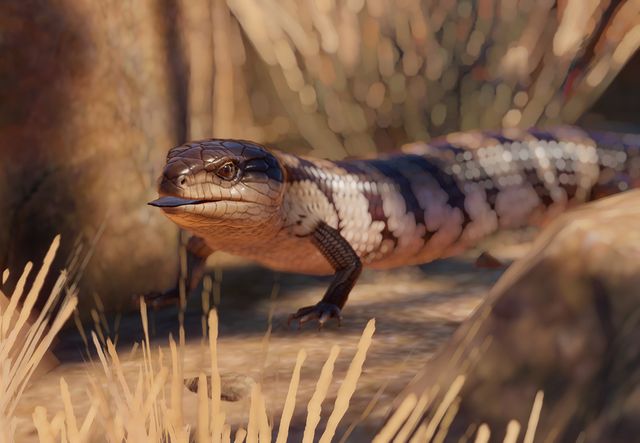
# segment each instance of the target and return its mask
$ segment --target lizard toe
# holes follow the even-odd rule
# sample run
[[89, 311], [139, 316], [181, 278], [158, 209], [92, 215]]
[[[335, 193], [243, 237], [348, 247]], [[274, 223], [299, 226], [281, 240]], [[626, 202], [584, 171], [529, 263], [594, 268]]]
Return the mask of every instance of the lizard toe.
[[326, 322], [332, 318], [336, 318], [339, 326], [341, 325], [342, 315], [339, 307], [331, 303], [319, 302], [318, 304], [301, 308], [294, 314], [289, 315], [288, 326], [293, 320], [298, 320], [298, 329], [304, 324], [317, 318], [320, 330]]
[[157, 310], [172, 306], [179, 305], [180, 299], [178, 290], [174, 288], [163, 292], [156, 291], [145, 294], [140, 296], [134, 297], [134, 302], [139, 305], [140, 299], [144, 300], [145, 304], [155, 310]]

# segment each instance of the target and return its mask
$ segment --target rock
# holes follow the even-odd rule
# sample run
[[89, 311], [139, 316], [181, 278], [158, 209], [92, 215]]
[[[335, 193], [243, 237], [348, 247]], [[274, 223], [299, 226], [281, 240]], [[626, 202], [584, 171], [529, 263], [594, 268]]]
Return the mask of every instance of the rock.
[[87, 1], [69, 0], [56, 1], [8, 0], [0, 5], [3, 56], [0, 62], [2, 108], [0, 112], [0, 272], [9, 267], [13, 272], [4, 293], [9, 293], [26, 261], [43, 255], [55, 234], [62, 233], [62, 247], [55, 269], [73, 264], [74, 242], [82, 245], [76, 264], [91, 256], [86, 268], [72, 277], [81, 276], [81, 301], [91, 301], [93, 292], [111, 300], [152, 289], [164, 289], [172, 283], [177, 267], [177, 232], [159, 212], [146, 207], [145, 203], [155, 196], [155, 182], [168, 148], [182, 139], [171, 69], [165, 36], [169, 32], [158, 14], [162, 8], [154, 2], [142, 1], [129, 6], [115, 1], [105, 5]]
[[430, 420], [457, 376], [463, 374], [466, 378], [453, 405], [459, 408], [449, 427], [446, 441], [457, 441], [466, 432], [471, 432], [484, 422], [489, 425], [492, 441], [502, 441], [509, 420], [518, 420], [523, 437], [537, 392], [543, 392], [542, 406], [535, 441], [576, 441], [580, 435], [584, 442], [633, 442], [640, 433], [640, 284], [640, 191], [632, 191], [593, 203], [563, 215], [541, 233], [527, 256], [513, 264], [491, 290], [486, 300], [407, 387], [395, 402], [397, 408], [411, 393], [418, 398], [425, 392], [431, 392], [435, 398], [426, 410], [425, 423]]

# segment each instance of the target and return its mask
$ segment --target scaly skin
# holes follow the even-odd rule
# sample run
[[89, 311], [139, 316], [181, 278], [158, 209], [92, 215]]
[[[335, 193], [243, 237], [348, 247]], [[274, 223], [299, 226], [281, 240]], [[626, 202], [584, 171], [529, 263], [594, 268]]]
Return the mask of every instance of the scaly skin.
[[402, 153], [371, 159], [332, 161], [300, 157], [268, 149], [248, 141], [214, 139], [189, 143], [171, 150], [159, 186], [160, 198], [150, 204], [160, 207], [172, 221], [195, 235], [200, 267], [210, 251], [221, 250], [251, 259], [275, 270], [311, 274], [336, 274], [321, 303], [301, 309], [290, 318], [303, 322], [317, 318], [321, 325], [330, 318], [341, 318], [341, 310], [363, 266], [380, 269], [427, 262], [459, 253], [500, 229], [535, 224], [579, 203], [638, 186], [640, 182], [640, 138], [630, 135], [590, 134], [574, 127], [562, 127], [545, 131], [506, 130], [500, 133], [478, 132], [456, 133], [430, 143], [409, 145]]

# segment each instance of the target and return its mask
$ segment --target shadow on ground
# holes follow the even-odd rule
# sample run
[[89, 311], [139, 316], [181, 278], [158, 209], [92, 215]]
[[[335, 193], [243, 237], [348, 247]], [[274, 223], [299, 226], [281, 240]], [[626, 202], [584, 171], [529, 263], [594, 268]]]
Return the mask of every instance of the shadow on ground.
[[[304, 427], [305, 405], [312, 396], [319, 374], [332, 346], [339, 346], [341, 351], [334, 368], [334, 375], [325, 404], [328, 413], [354, 354], [363, 329], [370, 319], [376, 318], [376, 333], [348, 412], [338, 429], [339, 437], [351, 425], [357, 422], [373, 397], [381, 404], [360, 424], [348, 441], [368, 441], [396, 396], [480, 302], [488, 289], [500, 275], [501, 271], [474, 268], [477, 251], [464, 257], [444, 260], [418, 267], [410, 267], [387, 271], [366, 271], [356, 286], [345, 309], [342, 328], [333, 322], [320, 331], [311, 323], [298, 330], [293, 326], [287, 327], [287, 316], [298, 308], [315, 303], [322, 297], [330, 279], [286, 274], [279, 275], [255, 266], [247, 265], [224, 268], [222, 273], [218, 354], [221, 374], [248, 378], [262, 383], [269, 413], [276, 418], [280, 416], [297, 354], [303, 348], [308, 355], [302, 370], [296, 413], [291, 428], [290, 441], [299, 441]], [[61, 366], [35, 382], [25, 395], [17, 413], [24, 418], [22, 434], [26, 442], [33, 433], [30, 417], [35, 405], [50, 404], [54, 414], [59, 397], [58, 380], [61, 376], [67, 380], [74, 404], [80, 410], [89, 406], [86, 392], [87, 374], [91, 369], [82, 339], [74, 327], [69, 327], [60, 337], [55, 352], [63, 362]], [[195, 290], [189, 297], [185, 319], [186, 335], [183, 364], [185, 378], [210, 372], [209, 349], [202, 337], [202, 314], [200, 292]], [[141, 360], [140, 352], [131, 358], [128, 351], [143, 335], [139, 313], [131, 312], [122, 316], [119, 322], [117, 346], [125, 369], [134, 382]], [[150, 315], [153, 333], [153, 346], [161, 347], [168, 365], [168, 334], [178, 337], [178, 312], [174, 307]], [[249, 400], [246, 396], [235, 402], [225, 402], [227, 421], [234, 427], [247, 425]], [[197, 396], [187, 391], [184, 395], [185, 420], [196, 424]], [[280, 286], [275, 299], [271, 296], [275, 282]], [[107, 318], [113, 335], [114, 315]], [[272, 312], [272, 329], [267, 337], [270, 314]], [[92, 325], [84, 324], [88, 333]]]
[[[362, 301], [356, 309], [351, 299], [344, 311], [345, 321], [340, 328], [333, 322], [329, 323], [321, 333], [328, 335], [359, 331], [369, 318], [378, 318], [378, 333], [392, 334], [399, 331], [414, 331], [421, 337], [424, 333], [424, 318], [414, 315], [404, 317], [386, 316], [382, 313], [410, 311], [414, 313], [428, 311], [440, 305], [454, 303], [457, 298], [469, 298], [469, 288], [490, 286], [503, 271], [497, 270], [476, 269], [470, 256], [441, 260], [420, 266], [388, 271], [365, 271], [354, 293]], [[222, 275], [220, 303], [218, 307], [220, 322], [219, 327], [220, 337], [253, 335], [263, 337], [269, 325], [269, 310], [274, 307], [271, 325], [273, 334], [294, 334], [303, 338], [318, 333], [316, 323], [308, 323], [298, 330], [296, 324], [287, 325], [288, 314], [303, 306], [318, 302], [331, 281], [331, 277], [323, 277], [277, 273], [256, 265], [248, 264], [219, 269]], [[139, 311], [132, 310], [121, 314], [106, 314], [110, 332], [102, 331], [114, 340], [117, 335], [119, 346], [127, 347], [143, 339], [143, 330]], [[148, 309], [152, 339], [163, 345], [170, 333], [176, 338], [179, 332], [178, 307], [169, 307], [159, 310]], [[80, 361], [86, 358], [86, 347], [75, 325], [70, 325], [61, 335], [54, 351], [61, 360], [67, 362]], [[184, 324], [187, 341], [202, 339], [202, 285], [189, 294]], [[444, 315], [441, 322], [451, 328], [455, 328], [459, 322]], [[91, 324], [84, 324], [86, 334], [96, 327]]]

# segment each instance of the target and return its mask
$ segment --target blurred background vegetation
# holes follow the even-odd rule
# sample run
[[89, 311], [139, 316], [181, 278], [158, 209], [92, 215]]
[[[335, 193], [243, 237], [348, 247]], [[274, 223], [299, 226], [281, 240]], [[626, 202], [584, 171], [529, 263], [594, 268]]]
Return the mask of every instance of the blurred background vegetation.
[[369, 154], [458, 130], [575, 123], [588, 127], [638, 131], [640, 119], [640, 55], [640, 1], [634, 0], [263, 0], [4, 0], [0, 5], [0, 269], [13, 269], [6, 286], [13, 286], [26, 260], [43, 255], [55, 233], [63, 234], [62, 260], [56, 265], [69, 267], [72, 281], [80, 285], [81, 303], [97, 293], [114, 309], [131, 295], [171, 286], [177, 270], [177, 234], [170, 222], [144, 204], [155, 196], [155, 182], [168, 149], [187, 140], [208, 137], [232, 137], [250, 139], [283, 149], [332, 158]]

